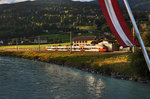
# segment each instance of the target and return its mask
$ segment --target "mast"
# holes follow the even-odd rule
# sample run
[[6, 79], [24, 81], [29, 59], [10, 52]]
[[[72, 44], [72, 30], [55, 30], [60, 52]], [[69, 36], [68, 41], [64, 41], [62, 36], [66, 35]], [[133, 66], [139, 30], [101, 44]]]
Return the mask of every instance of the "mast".
[[70, 32], [70, 54], [72, 54], [72, 32]]
[[149, 69], [150, 72], [150, 60], [147, 52], [142, 39], [138, 28], [135, 20], [130, 7], [128, 1], [129, 0], [123, 0], [129, 15], [132, 22], [133, 26], [135, 30], [136, 35], [138, 39], [142, 49], [143, 54], [145, 58], [147, 65]]
[[[135, 51], [135, 46], [133, 46], [132, 49], [132, 53], [136, 52]], [[135, 38], [135, 30], [133, 26], [133, 35]]]

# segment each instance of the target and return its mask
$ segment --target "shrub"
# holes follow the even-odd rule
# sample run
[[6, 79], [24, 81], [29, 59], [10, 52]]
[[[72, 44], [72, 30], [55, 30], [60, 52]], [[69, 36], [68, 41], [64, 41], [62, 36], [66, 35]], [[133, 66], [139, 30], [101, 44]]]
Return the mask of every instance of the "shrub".
[[129, 56], [129, 59], [132, 72], [134, 72], [134, 75], [137, 75], [150, 78], [150, 73], [147, 66], [145, 59], [141, 50], [137, 49], [136, 49], [135, 53], [131, 53]]

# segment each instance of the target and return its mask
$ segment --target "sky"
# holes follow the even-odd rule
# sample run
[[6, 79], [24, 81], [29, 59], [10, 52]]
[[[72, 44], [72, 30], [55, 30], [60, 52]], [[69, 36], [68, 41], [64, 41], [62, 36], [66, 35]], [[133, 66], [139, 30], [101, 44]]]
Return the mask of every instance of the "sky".
[[95, 0], [73, 0], [71, 1], [75, 1], [86, 2], [90, 2]]
[[[29, 1], [35, 1], [33, 0], [0, 0], [0, 4], [7, 4], [20, 2]], [[94, 1], [92, 0], [71, 0], [74, 1], [87, 2]]]
[[35, 1], [33, 0], [0, 0], [0, 4], [7, 4], [20, 2], [29, 1]]

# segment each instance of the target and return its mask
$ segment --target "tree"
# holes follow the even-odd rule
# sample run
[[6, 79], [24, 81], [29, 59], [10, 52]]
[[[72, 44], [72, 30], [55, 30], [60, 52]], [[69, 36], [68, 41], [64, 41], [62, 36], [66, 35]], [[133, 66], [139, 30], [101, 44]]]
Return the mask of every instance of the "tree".
[[143, 40], [145, 45], [146, 46], [150, 47], [150, 34], [149, 30], [146, 30], [142, 35]]

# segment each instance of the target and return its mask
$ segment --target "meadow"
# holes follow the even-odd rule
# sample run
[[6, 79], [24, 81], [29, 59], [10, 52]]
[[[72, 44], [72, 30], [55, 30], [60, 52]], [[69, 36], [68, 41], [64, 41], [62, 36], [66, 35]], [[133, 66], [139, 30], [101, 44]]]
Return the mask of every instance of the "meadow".
[[[30, 51], [38, 51], [39, 49], [39, 45], [17, 45], [19, 46], [13, 45], [9, 45], [11, 46], [0, 46], [0, 50], [9, 51], [17, 51], [15, 50], [19, 51], [17, 50], [22, 51], [27, 51], [25, 50]], [[46, 46], [63, 46], [70, 45], [70, 43], [60, 43], [58, 44], [41, 44], [40, 47], [41, 50], [44, 51]]]

